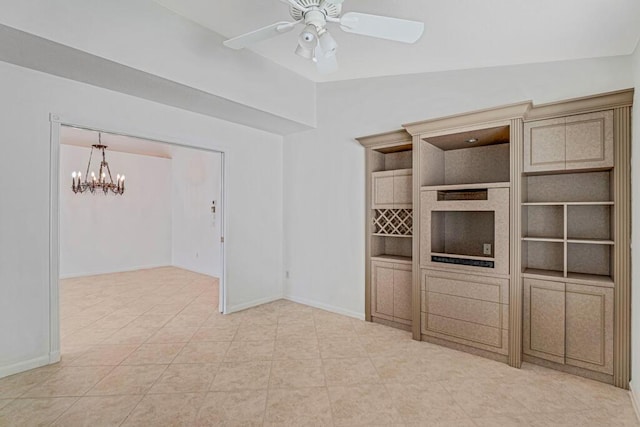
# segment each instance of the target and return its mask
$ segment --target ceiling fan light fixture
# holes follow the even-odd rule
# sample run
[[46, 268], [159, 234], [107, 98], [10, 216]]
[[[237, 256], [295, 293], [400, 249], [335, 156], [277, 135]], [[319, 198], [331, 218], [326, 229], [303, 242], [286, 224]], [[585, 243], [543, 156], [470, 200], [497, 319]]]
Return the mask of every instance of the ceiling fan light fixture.
[[312, 49], [308, 49], [299, 44], [296, 48], [295, 53], [297, 55], [303, 58], [308, 59], [313, 59], [313, 55], [314, 53]]
[[298, 42], [299, 46], [308, 50], [313, 50], [317, 46], [318, 42], [318, 33], [316, 27], [311, 24], [306, 26], [302, 33], [299, 35]]
[[329, 57], [330, 56], [334, 56], [338, 47], [336, 42], [329, 32], [325, 30], [319, 37], [319, 43], [322, 50], [325, 56]]

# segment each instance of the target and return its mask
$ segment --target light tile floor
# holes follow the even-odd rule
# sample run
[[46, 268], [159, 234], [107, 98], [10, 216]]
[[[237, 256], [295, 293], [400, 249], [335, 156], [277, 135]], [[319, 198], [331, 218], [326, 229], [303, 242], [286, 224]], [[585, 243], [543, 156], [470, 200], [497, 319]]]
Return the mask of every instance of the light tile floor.
[[385, 425], [404, 426], [638, 426], [627, 392], [604, 384], [525, 364], [520, 371], [500, 363], [426, 343], [412, 341], [408, 333], [368, 323], [282, 300], [229, 316], [217, 314], [217, 280], [171, 267], [142, 271], [64, 280], [61, 289], [62, 362], [0, 380], [0, 426], [234, 426]]

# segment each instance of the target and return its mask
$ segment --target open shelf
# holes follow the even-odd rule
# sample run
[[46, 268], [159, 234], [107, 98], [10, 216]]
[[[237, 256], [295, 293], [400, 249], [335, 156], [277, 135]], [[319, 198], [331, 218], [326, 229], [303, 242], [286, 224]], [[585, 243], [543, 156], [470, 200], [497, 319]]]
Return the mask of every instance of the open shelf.
[[374, 173], [384, 171], [392, 171], [407, 170], [411, 171], [413, 161], [412, 148], [412, 144], [407, 144], [399, 146], [389, 147], [372, 151], [371, 163], [371, 171]]
[[545, 242], [554, 242], [563, 243], [565, 239], [560, 238], [556, 238], [538, 237], [523, 237], [522, 240], [524, 241]]
[[412, 264], [412, 258], [407, 256], [402, 256], [385, 254], [381, 254], [381, 255], [372, 256], [371, 259], [377, 261], [383, 261], [397, 263], [408, 264]]
[[420, 141], [420, 185], [427, 188], [432, 187], [485, 183], [510, 182], [510, 126], [499, 126], [499, 127], [471, 130], [458, 133], [425, 138]]
[[382, 237], [399, 238], [411, 238], [414, 236], [410, 235], [392, 234], [376, 233], [371, 234], [374, 236]]
[[531, 269], [527, 268], [522, 272], [522, 276], [526, 278], [563, 282], [570, 281], [574, 283], [610, 287], [614, 287], [614, 282], [610, 276], [568, 272], [565, 278], [564, 272], [549, 270]]
[[556, 202], [563, 204], [573, 204], [577, 205], [584, 204], [612, 203], [610, 172], [591, 172], [537, 175], [531, 175], [523, 177], [524, 191], [527, 198], [523, 204], [539, 203], [550, 204]]
[[606, 201], [582, 202], [574, 202], [558, 201], [556, 202], [526, 202], [521, 204], [524, 206], [561, 206], [565, 205], [572, 206], [595, 206], [610, 205], [614, 205], [614, 202], [610, 201]]
[[510, 187], [510, 182], [492, 182], [490, 183], [459, 184], [441, 185], [427, 185], [421, 187], [421, 191], [429, 191], [434, 190], [438, 191], [457, 190], [466, 190], [496, 188], [506, 188]]
[[614, 245], [614, 241], [610, 240], [596, 239], [567, 239], [567, 243], [583, 244], [602, 245]]
[[373, 234], [371, 240], [371, 258], [382, 256], [383, 257], [399, 257], [399, 259], [411, 259], [413, 252], [413, 241], [410, 236], [399, 236], [379, 235]]
[[540, 175], [531, 175], [524, 178], [525, 188], [523, 192], [527, 200], [522, 203], [523, 233], [523, 269], [525, 277], [536, 276], [550, 280], [557, 279], [589, 284], [606, 285], [613, 283], [611, 278], [614, 241], [612, 222], [614, 205], [611, 192], [611, 174], [607, 171]]

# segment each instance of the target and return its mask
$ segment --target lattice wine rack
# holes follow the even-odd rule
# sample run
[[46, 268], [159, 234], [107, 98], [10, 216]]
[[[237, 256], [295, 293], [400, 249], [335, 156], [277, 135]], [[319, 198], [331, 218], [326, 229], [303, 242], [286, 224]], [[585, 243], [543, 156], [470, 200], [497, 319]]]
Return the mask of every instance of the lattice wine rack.
[[395, 236], [412, 236], [413, 214], [412, 209], [375, 209], [373, 221], [375, 234]]

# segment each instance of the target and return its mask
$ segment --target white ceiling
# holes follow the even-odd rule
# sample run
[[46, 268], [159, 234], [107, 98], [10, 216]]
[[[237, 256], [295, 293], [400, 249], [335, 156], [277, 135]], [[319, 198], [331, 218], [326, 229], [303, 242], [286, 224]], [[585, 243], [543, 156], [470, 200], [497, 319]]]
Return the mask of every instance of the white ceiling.
[[[107, 133], [102, 133], [102, 144], [107, 145], [107, 152], [112, 151], [166, 158], [172, 158], [173, 153], [172, 146], [168, 144], [131, 137]], [[98, 144], [98, 132], [95, 131], [65, 126], [61, 126], [60, 138], [61, 144], [84, 147], [90, 148], [93, 144]]]
[[[341, 67], [338, 72], [328, 75], [319, 75], [311, 62], [298, 57], [293, 53], [299, 30], [256, 44], [253, 51], [314, 81], [331, 81], [381, 76], [588, 58], [631, 54], [640, 38], [640, 0], [349, 0], [345, 0], [342, 12], [355, 11], [421, 21], [425, 22], [425, 35], [416, 45], [408, 45], [344, 33], [332, 24], [331, 31], [339, 45], [338, 58]], [[234, 37], [277, 21], [290, 20], [287, 5], [277, 0], [155, 0], [160, 4], [228, 38]]]

